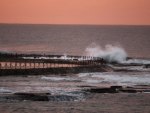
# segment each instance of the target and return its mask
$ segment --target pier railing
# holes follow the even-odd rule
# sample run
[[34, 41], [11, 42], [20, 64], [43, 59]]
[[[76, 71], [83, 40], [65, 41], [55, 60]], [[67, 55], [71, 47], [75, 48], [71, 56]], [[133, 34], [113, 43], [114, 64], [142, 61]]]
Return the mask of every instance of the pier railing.
[[0, 54], [0, 69], [31, 69], [46, 68], [50, 68], [67, 67], [78, 67], [93, 66], [102, 65], [106, 63], [104, 59], [98, 57], [84, 56], [75, 56], [67, 55], [69, 56], [59, 55], [35, 55], [17, 54]]

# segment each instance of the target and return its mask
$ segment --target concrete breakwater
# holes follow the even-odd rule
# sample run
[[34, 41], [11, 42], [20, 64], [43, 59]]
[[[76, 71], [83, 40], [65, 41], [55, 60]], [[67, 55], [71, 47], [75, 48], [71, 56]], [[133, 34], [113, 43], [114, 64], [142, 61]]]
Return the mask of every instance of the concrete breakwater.
[[26, 55], [22, 56], [18, 55], [14, 54], [16, 55], [6, 56], [6, 55], [0, 58], [0, 76], [7, 75], [29, 75], [34, 74], [32, 75], [47, 74], [64, 74], [71, 73], [90, 72], [95, 72], [108, 71], [113, 70], [108, 66], [107, 66], [105, 61], [101, 58], [97, 58], [86, 56], [71, 56], [67, 57], [62, 55], [63, 56], [38, 56], [38, 55], [33, 57], [33, 56]]
[[[39, 75], [43, 74], [41, 75], [46, 74], [63, 74], [74, 73], [74, 74], [78, 73], [93, 72], [103, 72], [108, 71], [108, 67], [104, 66], [100, 67], [101, 66], [89, 66], [87, 67], [66, 67], [50, 68], [37, 68], [33, 69], [35, 68], [31, 69], [0, 69], [0, 76], [7, 75]], [[109, 69], [110, 71], [110, 68]]]

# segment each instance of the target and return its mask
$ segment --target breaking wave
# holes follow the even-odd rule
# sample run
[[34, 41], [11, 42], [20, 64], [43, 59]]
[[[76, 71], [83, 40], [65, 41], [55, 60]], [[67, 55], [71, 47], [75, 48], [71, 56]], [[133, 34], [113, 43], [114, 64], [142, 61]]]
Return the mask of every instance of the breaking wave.
[[94, 43], [91, 44], [91, 45], [87, 47], [85, 51], [86, 53], [86, 55], [91, 56], [104, 58], [103, 59], [110, 63], [112, 62], [121, 63], [121, 62], [126, 60], [127, 56], [127, 54], [125, 50], [120, 46], [115, 46], [108, 44], [110, 45], [107, 45], [103, 48], [100, 46]]

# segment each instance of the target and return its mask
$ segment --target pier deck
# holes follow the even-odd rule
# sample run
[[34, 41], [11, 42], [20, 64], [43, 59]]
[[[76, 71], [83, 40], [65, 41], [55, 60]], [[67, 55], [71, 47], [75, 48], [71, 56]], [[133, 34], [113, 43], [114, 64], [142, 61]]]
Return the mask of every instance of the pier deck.
[[0, 75], [4, 75], [21, 74], [32, 74], [57, 73], [67, 73], [85, 72], [85, 69], [87, 72], [96, 71], [106, 71], [105, 68], [105, 61], [101, 58], [92, 57], [86, 56], [70, 56], [66, 58], [61, 58], [64, 56], [55, 56], [51, 57], [45, 56], [29, 56], [23, 55], [25, 56], [16, 55], [15, 53], [15, 56], [8, 57], [1, 57], [0, 60]]

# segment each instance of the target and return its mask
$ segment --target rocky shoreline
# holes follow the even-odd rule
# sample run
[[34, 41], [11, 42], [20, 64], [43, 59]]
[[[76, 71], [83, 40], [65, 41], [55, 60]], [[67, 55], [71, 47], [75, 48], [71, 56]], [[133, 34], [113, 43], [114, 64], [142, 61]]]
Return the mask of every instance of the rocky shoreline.
[[[0, 110], [4, 113], [66, 113], [150, 113], [150, 97], [150, 70], [148, 67], [144, 67], [144, 65], [130, 64], [131, 65], [114, 64], [86, 65], [80, 62], [82, 65], [78, 67], [73, 64], [72, 67], [59, 67], [57, 59], [57, 65], [55, 65], [55, 68], [48, 68], [48, 66], [45, 68], [32, 68], [37, 65], [32, 65], [31, 68], [3, 69], [4, 68], [0, 69]], [[69, 64], [78, 62], [76, 61], [70, 61]]]

